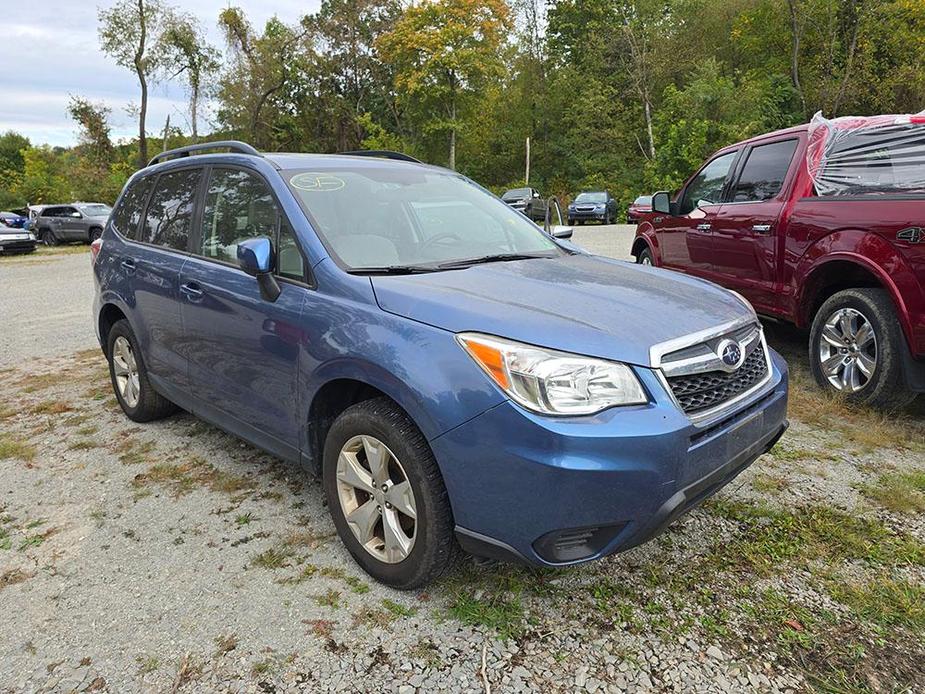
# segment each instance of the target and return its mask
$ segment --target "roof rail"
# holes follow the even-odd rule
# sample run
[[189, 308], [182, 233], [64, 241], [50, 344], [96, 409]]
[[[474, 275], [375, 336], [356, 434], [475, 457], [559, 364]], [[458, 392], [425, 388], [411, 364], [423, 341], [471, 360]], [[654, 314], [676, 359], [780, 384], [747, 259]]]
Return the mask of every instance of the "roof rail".
[[262, 156], [260, 152], [252, 146], [244, 142], [233, 140], [218, 141], [199, 143], [169, 150], [160, 153], [151, 158], [146, 166], [151, 166], [163, 160], [178, 157], [188, 157], [191, 153], [208, 150], [217, 149], [227, 149], [234, 153]]
[[360, 150], [356, 151], [352, 151], [340, 152], [341, 155], [358, 156], [374, 157], [414, 163], [424, 163], [419, 160], [406, 154], [400, 152], [388, 150]]

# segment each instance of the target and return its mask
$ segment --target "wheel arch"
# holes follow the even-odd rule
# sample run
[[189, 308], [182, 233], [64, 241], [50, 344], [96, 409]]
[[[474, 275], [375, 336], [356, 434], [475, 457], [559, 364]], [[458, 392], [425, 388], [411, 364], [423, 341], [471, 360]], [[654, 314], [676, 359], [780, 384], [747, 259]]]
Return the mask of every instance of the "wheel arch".
[[120, 320], [128, 320], [126, 313], [118, 306], [114, 303], [109, 302], [102, 305], [99, 311], [97, 322], [98, 333], [102, 350], [105, 356], [108, 358], [108, 335], [114, 325]]
[[800, 283], [801, 289], [797, 303], [796, 323], [800, 328], [809, 326], [821, 305], [834, 294], [845, 289], [866, 287], [885, 289], [892, 302], [908, 345], [911, 344], [912, 327], [909, 322], [909, 315], [901, 292], [893, 278], [881, 267], [862, 255], [847, 252], [829, 255], [806, 270]]
[[382, 369], [371, 365], [348, 365], [343, 363], [327, 369], [321, 374], [317, 374], [312, 378], [316, 385], [307, 396], [305, 410], [307, 422], [305, 444], [303, 448], [303, 464], [320, 474], [324, 443], [331, 425], [340, 414], [352, 405], [378, 397], [387, 397], [396, 404], [421, 431], [428, 441], [438, 434], [435, 423], [409, 388], [393, 375]]
[[651, 225], [647, 222], [643, 222], [638, 229], [631, 248], [631, 255], [638, 260], [638, 258], [642, 251], [647, 248], [652, 256], [653, 264], [658, 264], [660, 259], [657, 248], [657, 243], [651, 228]]

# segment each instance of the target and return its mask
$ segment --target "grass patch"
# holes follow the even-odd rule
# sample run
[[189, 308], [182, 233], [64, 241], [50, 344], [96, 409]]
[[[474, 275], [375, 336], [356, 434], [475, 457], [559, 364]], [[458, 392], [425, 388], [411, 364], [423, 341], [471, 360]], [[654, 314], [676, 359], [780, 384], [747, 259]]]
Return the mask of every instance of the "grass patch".
[[837, 430], [863, 454], [881, 448], [925, 448], [925, 425], [920, 419], [901, 412], [888, 413], [853, 405], [837, 394], [820, 389], [810, 374], [802, 368], [791, 366], [789, 414], [804, 423], [828, 431]]
[[147, 462], [149, 454], [155, 450], [156, 446], [154, 442], [150, 441], [142, 441], [132, 438], [126, 438], [116, 446], [115, 452], [118, 454], [119, 460], [122, 464], [129, 465], [141, 464]]
[[0, 433], [0, 459], [19, 459], [28, 462], [33, 460], [36, 456], [37, 452], [36, 448], [26, 441], [15, 437], [11, 434], [5, 433]]
[[850, 515], [828, 507], [810, 506], [786, 510], [725, 500], [712, 500], [708, 505], [714, 513], [740, 525], [737, 537], [719, 547], [709, 559], [718, 569], [752, 573], [762, 576], [774, 575], [780, 572], [782, 562], [822, 560], [830, 562], [861, 561], [871, 565], [889, 566], [904, 565], [925, 565], [925, 545], [914, 538], [894, 533], [878, 520]]
[[835, 599], [849, 607], [858, 617], [884, 627], [904, 626], [921, 633], [925, 632], [925, 586], [902, 579], [896, 579], [888, 577], [877, 577], [866, 584], [850, 583], [833, 580], [828, 587], [831, 594]]
[[340, 606], [341, 592], [333, 589], [329, 589], [322, 594], [315, 597], [317, 604], [321, 606], [325, 606], [336, 609]]
[[510, 599], [497, 595], [491, 595], [487, 597], [476, 597], [470, 593], [457, 593], [454, 598], [449, 610], [452, 616], [465, 624], [485, 627], [494, 631], [504, 640], [514, 637], [521, 633], [524, 623], [524, 612], [519, 598]]
[[59, 400], [47, 400], [34, 405], [30, 410], [31, 414], [42, 415], [46, 414], [49, 415], [60, 414], [72, 411], [73, 408], [67, 403]]
[[352, 623], [355, 628], [359, 626], [376, 627], [386, 629], [397, 619], [396, 615], [387, 610], [364, 606], [357, 610], [352, 617]]
[[772, 475], [765, 473], [757, 473], [752, 480], [751, 485], [756, 491], [764, 493], [778, 494], [785, 490], [789, 485], [788, 481], [783, 477]]
[[89, 439], [82, 439], [72, 443], [68, 446], [68, 450], [90, 450], [99, 447], [100, 445], [97, 441]]
[[216, 656], [222, 656], [230, 652], [236, 648], [238, 644], [238, 639], [237, 634], [231, 633], [224, 635], [215, 638], [216, 650]]
[[217, 493], [236, 494], [254, 489], [255, 483], [246, 478], [220, 470], [200, 457], [196, 456], [183, 463], [160, 463], [153, 466], [147, 471], [136, 475], [131, 484], [138, 491], [150, 486], [157, 486], [165, 488], [178, 498], [198, 488], [204, 488]]
[[925, 472], [917, 471], [897, 472], [884, 474], [879, 477], [876, 484], [863, 486], [861, 490], [864, 496], [888, 510], [899, 513], [920, 513], [925, 512]]
[[32, 577], [19, 569], [11, 569], [0, 573], [0, 590], [10, 586], [25, 582], [27, 580]]

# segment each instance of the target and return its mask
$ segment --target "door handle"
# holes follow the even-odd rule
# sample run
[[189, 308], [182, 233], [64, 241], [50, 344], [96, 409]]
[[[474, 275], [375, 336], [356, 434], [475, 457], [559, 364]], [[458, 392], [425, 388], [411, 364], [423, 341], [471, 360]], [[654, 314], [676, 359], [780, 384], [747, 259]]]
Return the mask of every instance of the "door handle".
[[771, 231], [772, 225], [768, 223], [762, 224], [756, 224], [752, 226], [752, 231], [760, 233], [767, 233]]
[[711, 230], [712, 226], [710, 223], [702, 223], [697, 226], [697, 231], [707, 232]]
[[131, 274], [135, 272], [136, 266], [135, 262], [129, 259], [125, 259], [120, 262], [122, 267], [127, 273]]
[[187, 296], [190, 301], [197, 301], [202, 298], [204, 293], [199, 284], [195, 282], [190, 282], [180, 285], [180, 291]]

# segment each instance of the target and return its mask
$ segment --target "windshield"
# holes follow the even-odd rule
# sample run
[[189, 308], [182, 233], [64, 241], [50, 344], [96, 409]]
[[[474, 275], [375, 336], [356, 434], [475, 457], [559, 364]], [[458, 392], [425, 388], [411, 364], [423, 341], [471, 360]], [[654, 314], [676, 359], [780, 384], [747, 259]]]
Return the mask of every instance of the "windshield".
[[84, 216], [97, 217], [108, 216], [112, 210], [109, 206], [102, 204], [91, 204], [89, 205], [79, 205], [77, 206]]
[[583, 192], [578, 195], [575, 200], [576, 203], [602, 203], [606, 202], [606, 193], [600, 192]]
[[508, 200], [512, 200], [525, 198], [527, 197], [531, 197], [531, 190], [526, 188], [519, 189], [510, 190], [504, 193], [501, 199]]
[[353, 167], [345, 166], [281, 172], [292, 191], [301, 200], [325, 246], [349, 271], [400, 266], [432, 269], [441, 264], [500, 255], [556, 256], [563, 253], [556, 243], [530, 220], [460, 175], [411, 166], [367, 165]]

